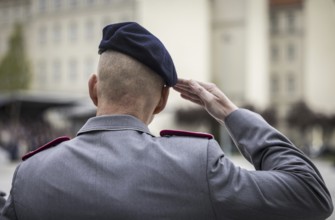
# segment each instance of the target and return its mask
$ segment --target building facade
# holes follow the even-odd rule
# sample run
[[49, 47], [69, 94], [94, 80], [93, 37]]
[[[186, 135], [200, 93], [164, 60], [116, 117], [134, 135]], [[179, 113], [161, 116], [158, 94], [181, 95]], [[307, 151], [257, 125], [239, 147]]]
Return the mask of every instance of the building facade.
[[[87, 96], [87, 79], [96, 69], [99, 57], [97, 53], [102, 29], [106, 24], [124, 21], [136, 21], [147, 28], [162, 40], [174, 59], [178, 75], [183, 78], [192, 78], [203, 81], [213, 81], [233, 100], [239, 105], [252, 105], [259, 109], [265, 109], [272, 105], [278, 112], [279, 119], [283, 121], [291, 105], [298, 100], [304, 100], [314, 109], [331, 113], [335, 112], [335, 103], [332, 99], [335, 65], [334, 59], [335, 54], [335, 4], [333, 0], [211, 0], [33, 0], [1, 0], [0, 5], [0, 58], [8, 49], [6, 43], [16, 21], [24, 24], [27, 51], [32, 68], [33, 77], [30, 89], [40, 93], [55, 92], [68, 96]], [[174, 128], [176, 125], [173, 116], [177, 108], [192, 108], [196, 106], [182, 101], [176, 93], [171, 92], [171, 98], [164, 113], [159, 116], [152, 126], [155, 132], [164, 127]], [[202, 126], [192, 130], [204, 130]]]
[[[333, 101], [332, 94], [334, 90], [335, 74], [335, 64], [334, 60], [335, 54], [335, 9], [335, 2], [331, 0], [320, 1], [314, 0], [269, 0], [269, 7], [270, 23], [269, 30], [270, 42], [269, 46], [270, 102], [275, 108], [278, 114], [279, 128], [290, 136], [298, 145], [306, 147], [308, 152], [319, 151], [321, 147], [330, 147], [335, 146], [334, 124], [333, 119], [335, 115], [335, 101]], [[292, 125], [289, 124], [287, 119], [291, 117], [290, 112], [294, 103], [303, 102], [309, 108], [311, 113], [307, 110], [303, 110], [293, 117], [299, 118], [305, 123], [310, 120], [309, 125], [303, 125], [305, 128], [294, 125], [300, 129], [292, 129]]]
[[242, 106], [246, 104], [256, 106], [259, 108], [266, 108], [268, 105], [268, 85], [267, 44], [268, 40], [267, 29], [267, 0], [252, 1], [240, 0], [213, 0], [211, 6], [211, 31], [212, 37], [211, 41], [212, 55], [212, 60], [211, 65], [213, 78], [227, 95], [233, 100]]
[[22, 23], [30, 18], [30, 9], [31, 1], [29, 0], [24, 1], [16, 0], [3, 0], [1, 1], [0, 2], [0, 30], [1, 28], [0, 37], [0, 58], [1, 58], [8, 48], [8, 43], [7, 43], [10, 36], [16, 23]]
[[269, 18], [270, 22], [269, 29], [269, 57], [270, 103], [278, 112], [279, 121], [284, 121], [288, 111], [293, 104], [304, 99], [304, 87], [303, 83], [305, 78], [305, 60], [305, 45], [304, 0], [271, 0], [269, 3]]
[[306, 75], [306, 79], [303, 81], [305, 85], [304, 88], [306, 100], [311, 107], [312, 108], [319, 112], [323, 112], [327, 114], [334, 114], [335, 110], [335, 102], [333, 96], [334, 91], [335, 73], [335, 0], [329, 0], [320, 1], [314, 0], [305, 0], [305, 24], [306, 28], [305, 35], [305, 51], [306, 51], [304, 68]]
[[[173, 57], [179, 77], [209, 81], [210, 77], [209, 64], [209, 12], [208, 8], [209, 2], [205, 0], [173, 0], [169, 1], [163, 0], [36, 0], [28, 1], [24, 4], [18, 0], [10, 4], [0, 0], [0, 9], [6, 13], [13, 13], [19, 7], [24, 7], [26, 14], [18, 19], [11, 19], [5, 26], [9, 28], [6, 35], [2, 31], [0, 35], [1, 45], [6, 46], [6, 42], [11, 31], [11, 25], [15, 20], [24, 24], [27, 52], [32, 69], [33, 76], [30, 89], [38, 93], [52, 93], [60, 96], [87, 97], [87, 81], [90, 75], [96, 71], [98, 60], [98, 45], [102, 36], [102, 28], [107, 24], [126, 21], [137, 21], [161, 39]], [[175, 128], [174, 112], [178, 108], [187, 108], [192, 105], [182, 101], [176, 93], [171, 92], [171, 97], [166, 109], [151, 126], [153, 132], [157, 134], [163, 127]], [[0, 56], [5, 53], [6, 48], [1, 48]]]
[[134, 20], [134, 6], [135, 2], [133, 0], [117, 1], [99, 1], [89, 0], [83, 1], [73, 0], [69, 1], [55, 0], [33, 0], [31, 6], [31, 16], [27, 31], [28, 33], [29, 56], [32, 62], [34, 77], [31, 87], [33, 90], [48, 91], [60, 91], [70, 93], [76, 92], [83, 93], [86, 91], [86, 83], [90, 75], [96, 71], [98, 44], [102, 35], [102, 28], [106, 25], [115, 22]]

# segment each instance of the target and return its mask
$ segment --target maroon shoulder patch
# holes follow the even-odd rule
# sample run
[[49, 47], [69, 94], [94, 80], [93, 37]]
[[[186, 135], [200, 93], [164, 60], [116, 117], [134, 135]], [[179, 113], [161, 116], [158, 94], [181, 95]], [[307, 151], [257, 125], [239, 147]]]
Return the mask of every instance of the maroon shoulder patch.
[[51, 141], [40, 147], [35, 150], [29, 152], [22, 157], [22, 159], [23, 161], [40, 152], [44, 150], [55, 146], [61, 143], [62, 142], [70, 140], [70, 138], [66, 136], [61, 136], [63, 137], [59, 137]]
[[213, 135], [206, 133], [198, 132], [194, 132], [179, 130], [162, 130], [160, 133], [161, 136], [183, 136], [194, 137], [198, 137], [210, 139], [213, 139], [214, 137]]

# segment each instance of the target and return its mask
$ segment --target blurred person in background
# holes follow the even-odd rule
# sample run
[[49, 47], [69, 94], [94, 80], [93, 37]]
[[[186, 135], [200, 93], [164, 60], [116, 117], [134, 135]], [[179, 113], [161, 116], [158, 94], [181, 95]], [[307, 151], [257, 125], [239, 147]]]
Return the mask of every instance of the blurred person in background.
[[[103, 29], [103, 38], [99, 46], [100, 57], [97, 75], [92, 75], [89, 81], [89, 93], [93, 102], [97, 107], [97, 116], [89, 119], [73, 139], [61, 137], [24, 156], [14, 175], [11, 193], [1, 214], [11, 219], [40, 220], [79, 219], [175, 219], [228, 219], [243, 220], [247, 219], [268, 220], [317, 220], [326, 219], [332, 212], [333, 206], [329, 192], [319, 172], [312, 162], [284, 136], [264, 121], [261, 116], [245, 109], [239, 109], [215, 84], [198, 82], [192, 80], [178, 79], [172, 59], [163, 44], [153, 35], [137, 23], [128, 22], [109, 25]], [[156, 115], [164, 109], [168, 99], [170, 87], [174, 88], [185, 99], [203, 106], [213, 118], [227, 127], [233, 140], [245, 158], [253, 164], [256, 171], [245, 170], [235, 166], [224, 154], [218, 143], [209, 134], [181, 131], [163, 130], [160, 138], [151, 134], [148, 127]]]

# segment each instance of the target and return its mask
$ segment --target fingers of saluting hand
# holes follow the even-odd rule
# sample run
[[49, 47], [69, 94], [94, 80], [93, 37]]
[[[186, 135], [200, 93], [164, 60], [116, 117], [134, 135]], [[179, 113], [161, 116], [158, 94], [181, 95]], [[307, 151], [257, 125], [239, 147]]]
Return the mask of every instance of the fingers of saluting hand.
[[181, 81], [181, 79], [179, 79], [177, 84], [173, 87], [174, 89], [175, 90], [181, 94], [181, 96], [184, 96], [189, 97], [193, 96], [193, 95], [190, 88], [189, 81], [190, 80], [185, 80]]
[[237, 109], [237, 106], [229, 100], [223, 92], [213, 83], [209, 83], [199, 82], [192, 80], [179, 79], [177, 84], [175, 85], [174, 89], [180, 93], [183, 98], [190, 101], [200, 105], [204, 107], [211, 115], [221, 123], [223, 123], [224, 118], [233, 111]]
[[211, 83], [207, 83], [199, 82], [192, 80], [179, 79], [177, 85], [173, 88], [177, 91], [180, 92], [182, 97], [193, 102], [198, 104], [204, 106], [214, 97], [212, 93], [208, 91], [211, 87]]

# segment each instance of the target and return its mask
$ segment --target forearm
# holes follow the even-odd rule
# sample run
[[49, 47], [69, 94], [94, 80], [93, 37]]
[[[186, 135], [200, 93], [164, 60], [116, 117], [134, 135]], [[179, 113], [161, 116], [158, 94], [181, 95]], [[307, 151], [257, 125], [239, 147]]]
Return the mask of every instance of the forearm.
[[246, 159], [254, 165], [256, 170], [272, 170], [282, 164], [287, 164], [288, 161], [283, 158], [273, 158], [274, 154], [289, 157], [293, 158], [307, 165], [311, 170], [316, 171], [317, 170], [311, 161], [283, 135], [278, 131], [269, 125], [260, 115], [245, 109], [239, 109], [228, 116], [225, 120], [225, 124], [235, 144]]
[[224, 155], [222, 151], [217, 144], [210, 142], [208, 149], [208, 179], [214, 208], [219, 218], [224, 217], [228, 219], [274, 219], [279, 220], [286, 219], [295, 220], [300, 219], [309, 220], [324, 219], [329, 216], [333, 208], [331, 198], [319, 172], [310, 160], [283, 135], [269, 125], [258, 115], [249, 111], [238, 108], [218, 87], [211, 83], [204, 83], [180, 79], [175, 87], [183, 98], [204, 107], [219, 123], [225, 123], [233, 140], [241, 152], [255, 167], [256, 171], [249, 171], [238, 168], [228, 159]]
[[218, 88], [215, 84], [211, 83], [195, 82], [197, 81], [191, 80], [179, 79], [177, 85], [173, 88], [177, 91], [180, 92], [181, 96], [185, 99], [204, 107], [208, 113], [220, 123], [224, 125], [224, 119], [230, 114], [234, 111], [238, 109], [238, 107]]
[[[243, 155], [254, 165], [256, 170], [280, 172], [280, 175], [285, 175], [295, 183], [291, 186], [297, 188], [296, 198], [309, 200], [310, 202], [323, 208], [327, 212], [331, 212], [333, 208], [331, 198], [319, 172], [312, 162], [298, 149], [283, 135], [267, 123], [258, 115], [247, 110], [241, 109], [234, 112], [226, 118], [225, 123], [235, 144]], [[291, 187], [289, 183], [287, 187]], [[294, 188], [290, 189], [294, 191]]]

